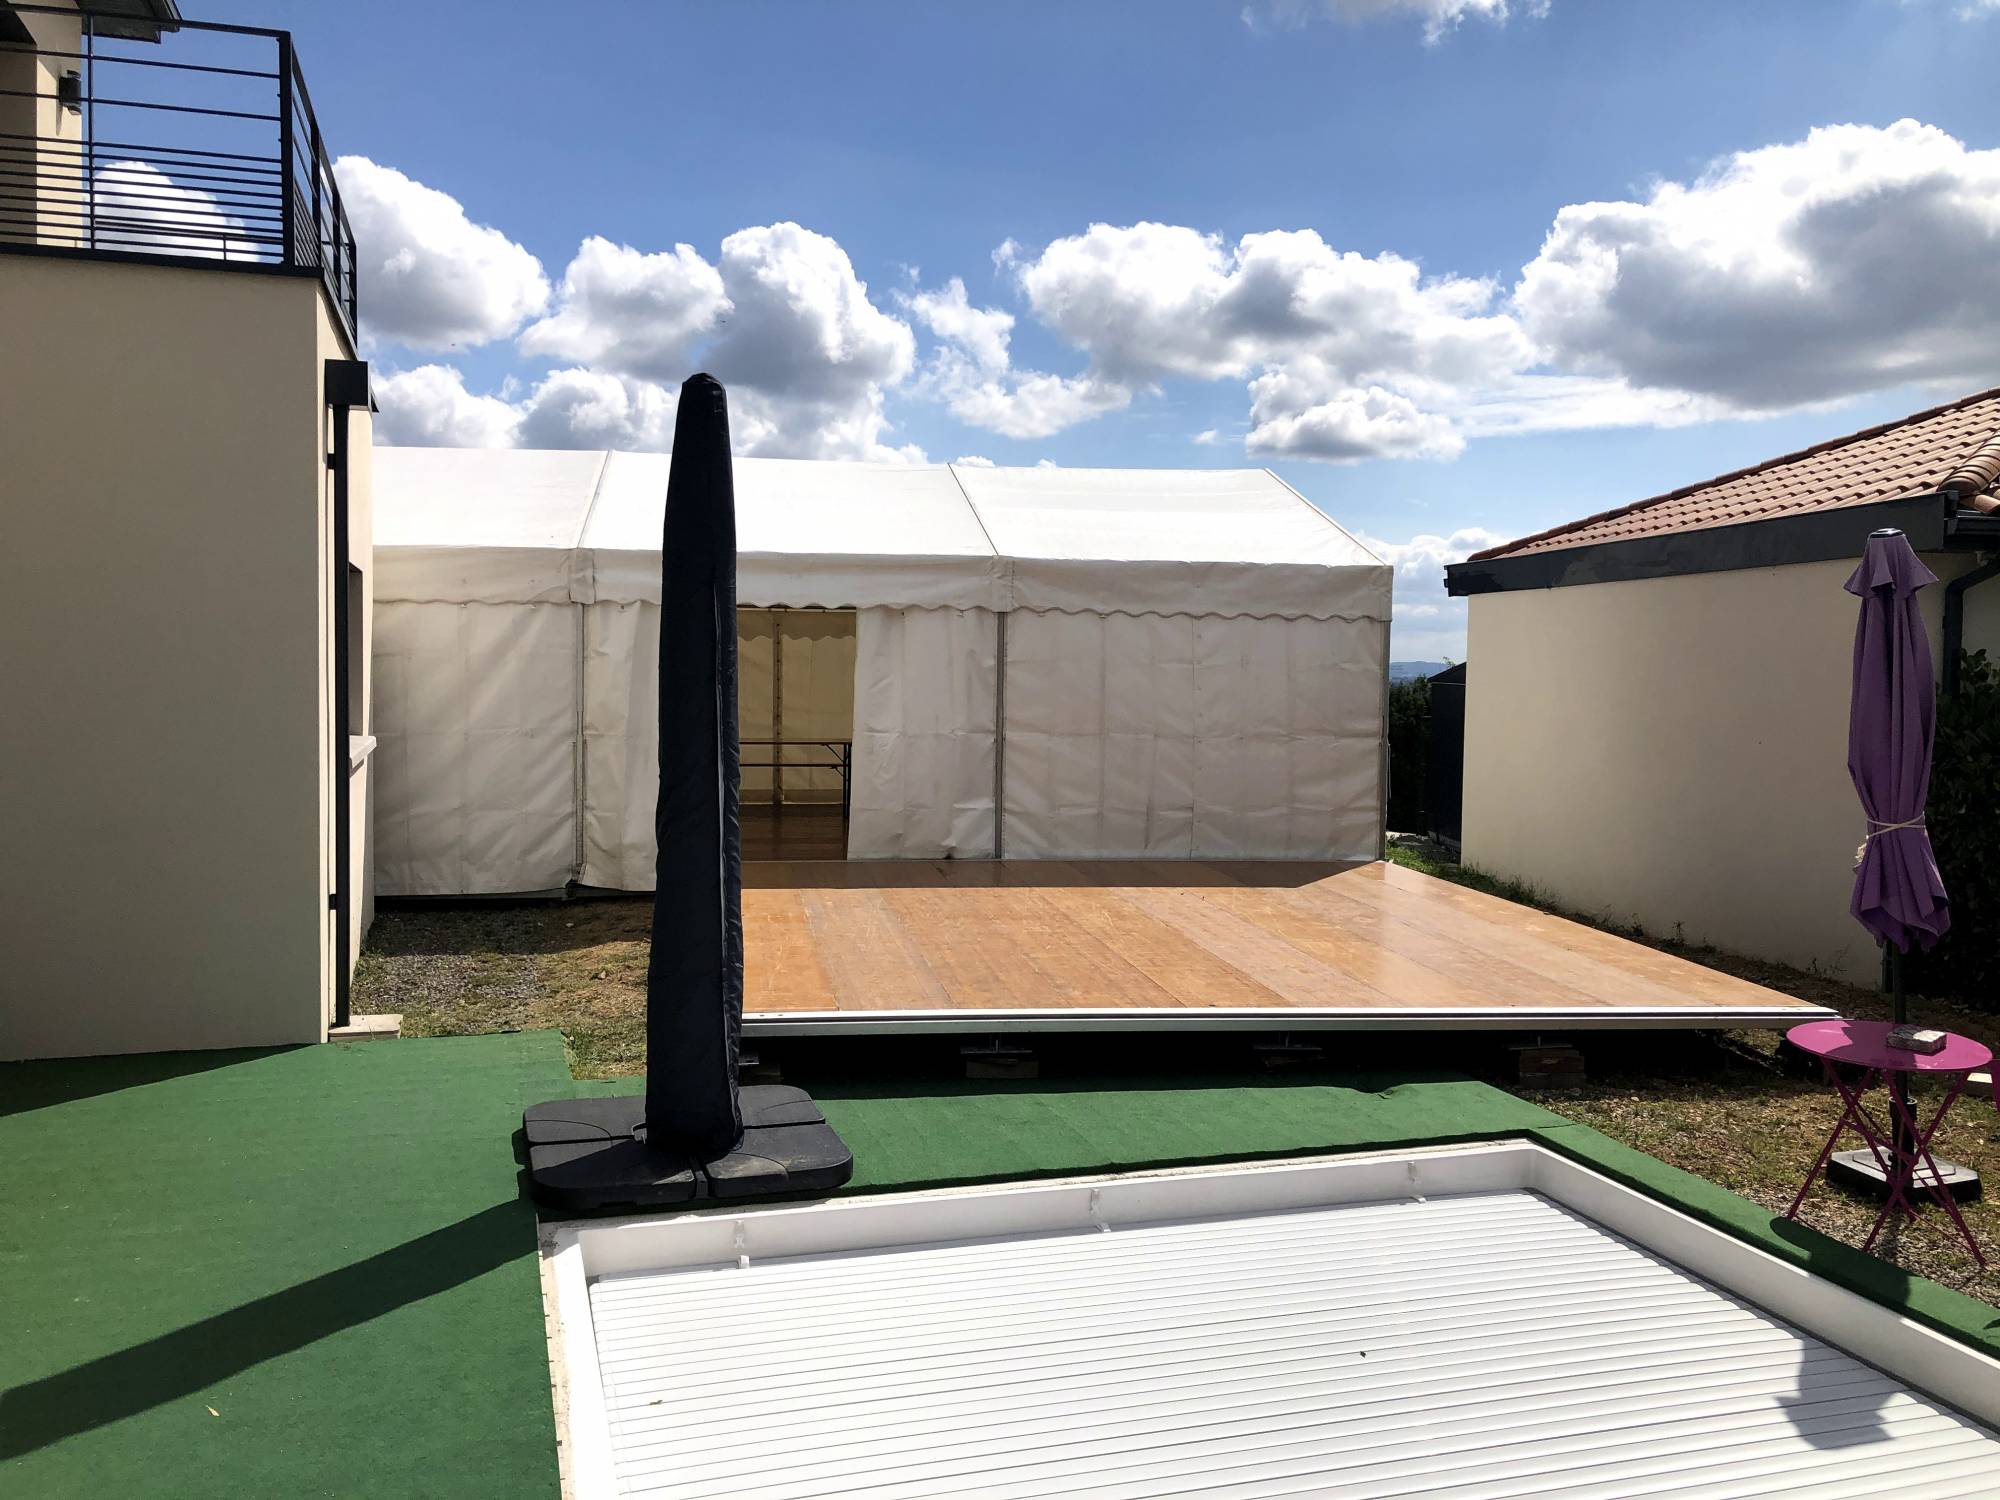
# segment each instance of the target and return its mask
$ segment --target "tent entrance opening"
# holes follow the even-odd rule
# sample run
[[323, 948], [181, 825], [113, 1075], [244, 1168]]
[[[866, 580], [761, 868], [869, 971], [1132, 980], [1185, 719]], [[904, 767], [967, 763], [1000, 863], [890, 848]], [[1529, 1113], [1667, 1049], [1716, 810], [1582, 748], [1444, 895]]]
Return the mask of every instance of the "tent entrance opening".
[[742, 748], [742, 856], [749, 860], [838, 860], [846, 858], [851, 786], [857, 617], [854, 610], [807, 608], [739, 608], [739, 730]]

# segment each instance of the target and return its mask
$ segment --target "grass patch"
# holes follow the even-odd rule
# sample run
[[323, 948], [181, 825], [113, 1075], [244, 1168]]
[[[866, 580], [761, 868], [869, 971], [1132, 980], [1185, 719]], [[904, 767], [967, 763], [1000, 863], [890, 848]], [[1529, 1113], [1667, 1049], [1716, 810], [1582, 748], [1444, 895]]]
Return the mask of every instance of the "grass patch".
[[581, 1078], [633, 1075], [645, 1068], [645, 990], [652, 898], [637, 896], [582, 900], [411, 907], [379, 911], [357, 966], [352, 994], [355, 1012], [401, 1012], [407, 1036], [443, 1036], [554, 1028], [565, 1036], [572, 1073]]

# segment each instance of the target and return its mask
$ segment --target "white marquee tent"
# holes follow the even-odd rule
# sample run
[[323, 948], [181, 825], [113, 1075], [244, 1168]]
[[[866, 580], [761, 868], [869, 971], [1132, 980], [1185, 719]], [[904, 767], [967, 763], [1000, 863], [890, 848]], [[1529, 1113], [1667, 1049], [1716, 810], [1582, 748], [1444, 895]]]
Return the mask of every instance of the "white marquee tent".
[[[853, 743], [852, 858], [1374, 858], [1381, 838], [1390, 569], [1268, 471], [1018, 469], [738, 459], [739, 603], [746, 608], [856, 610], [847, 656], [824, 656], [806, 678], [832, 684], [817, 710], [852, 722], [814, 732]], [[383, 895], [524, 892], [580, 884], [642, 891], [652, 887], [659, 550], [669, 459], [659, 454], [383, 448], [375, 456], [375, 806], [378, 891]], [[757, 662], [745, 655], [745, 705]]]

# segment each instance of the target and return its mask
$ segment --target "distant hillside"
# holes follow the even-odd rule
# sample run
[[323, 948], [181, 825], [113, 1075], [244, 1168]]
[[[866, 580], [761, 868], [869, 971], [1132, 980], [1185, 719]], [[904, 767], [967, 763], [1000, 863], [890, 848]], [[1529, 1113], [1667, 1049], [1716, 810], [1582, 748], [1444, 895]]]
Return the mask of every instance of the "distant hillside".
[[1389, 663], [1389, 677], [1391, 682], [1399, 682], [1431, 676], [1447, 669], [1450, 663], [1444, 662], [1401, 661]]

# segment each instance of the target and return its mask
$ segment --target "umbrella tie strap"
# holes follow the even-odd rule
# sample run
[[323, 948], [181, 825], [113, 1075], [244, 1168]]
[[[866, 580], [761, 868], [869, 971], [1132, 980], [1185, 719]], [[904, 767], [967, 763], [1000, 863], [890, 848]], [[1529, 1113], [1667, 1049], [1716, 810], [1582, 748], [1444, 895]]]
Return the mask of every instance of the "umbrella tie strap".
[[1899, 830], [1925, 827], [1923, 815], [1917, 817], [1906, 821], [1884, 823], [1871, 819], [1867, 820], [1870, 826], [1863, 842], [1857, 846], [1855, 861], [1857, 868], [1865, 857], [1869, 841], [1880, 835]]

